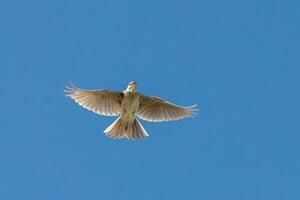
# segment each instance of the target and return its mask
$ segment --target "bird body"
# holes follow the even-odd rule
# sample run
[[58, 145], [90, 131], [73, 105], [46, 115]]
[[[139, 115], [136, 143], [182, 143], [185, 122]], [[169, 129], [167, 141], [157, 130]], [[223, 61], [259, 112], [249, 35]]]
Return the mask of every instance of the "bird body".
[[124, 94], [123, 99], [121, 104], [122, 114], [125, 117], [129, 120], [133, 120], [135, 116], [138, 111], [139, 105], [139, 94], [136, 92], [128, 91], [126, 91], [122, 94]]
[[196, 106], [184, 107], [175, 105], [160, 98], [143, 95], [137, 92], [137, 82], [131, 81], [128, 85], [126, 90], [122, 91], [102, 90], [84, 90], [73, 86], [66, 86], [66, 95], [72, 98], [80, 105], [98, 114], [106, 116], [120, 116], [103, 132], [107, 135], [114, 138], [133, 138], [131, 139], [146, 137], [148, 134], [136, 117], [138, 117], [144, 120], [155, 122], [175, 120], [194, 115], [197, 111]]

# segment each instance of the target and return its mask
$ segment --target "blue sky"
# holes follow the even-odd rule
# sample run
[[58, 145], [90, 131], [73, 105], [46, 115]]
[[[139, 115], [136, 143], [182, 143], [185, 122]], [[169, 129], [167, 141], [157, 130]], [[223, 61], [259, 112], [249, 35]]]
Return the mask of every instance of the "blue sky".
[[[0, 138], [0, 199], [7, 200], [28, 199], [32, 200], [89, 199], [160, 199], [251, 200], [256, 199], [289, 200], [300, 199], [299, 185], [300, 181], [300, 135], [299, 53], [300, 49], [300, 2], [295, 0], [279, 1], [191, 1], [73, 1], [67, 0], [39, 1], [35, 0], [21, 1], [14, 0], [0, 2], [0, 89], [1, 93]], [[173, 122], [159, 123], [141, 122], [150, 135], [147, 139], [138, 141], [114, 140], [104, 136], [103, 130], [116, 119], [99, 116], [80, 107], [63, 94], [64, 85], [70, 81], [83, 88], [124, 89], [130, 80], [137, 80], [141, 93], [159, 96], [180, 105], [198, 104], [200, 109], [197, 117]]]

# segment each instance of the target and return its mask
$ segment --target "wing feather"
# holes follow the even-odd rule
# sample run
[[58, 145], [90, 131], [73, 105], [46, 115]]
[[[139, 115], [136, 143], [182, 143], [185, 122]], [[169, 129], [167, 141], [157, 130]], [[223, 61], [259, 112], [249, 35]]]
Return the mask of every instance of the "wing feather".
[[144, 120], [155, 122], [165, 121], [176, 120], [195, 115], [196, 114], [198, 110], [195, 105], [187, 107], [179, 106], [164, 100], [158, 97], [148, 96], [140, 94], [140, 102], [139, 109], [137, 115], [140, 118]]
[[116, 116], [120, 114], [121, 112], [121, 104], [123, 97], [123, 92], [118, 91], [106, 90], [87, 90], [81, 89], [73, 85], [70, 85], [65, 87], [65, 94], [71, 98], [77, 103], [81, 106], [89, 110], [101, 115], [108, 116]]

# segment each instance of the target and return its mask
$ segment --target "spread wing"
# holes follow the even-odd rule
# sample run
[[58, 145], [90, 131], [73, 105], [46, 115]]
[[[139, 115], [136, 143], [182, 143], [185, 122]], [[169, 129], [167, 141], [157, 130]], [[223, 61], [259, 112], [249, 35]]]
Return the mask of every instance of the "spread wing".
[[138, 113], [137, 112], [138, 117], [144, 120], [155, 122], [165, 121], [176, 120], [195, 115], [197, 111], [196, 107], [197, 105], [190, 106], [188, 107], [184, 107], [176, 105], [157, 97], [146, 96], [140, 94], [140, 103]]
[[65, 92], [67, 97], [68, 96], [71, 98], [81, 106], [89, 110], [101, 115], [108, 116], [115, 116], [120, 114], [121, 112], [121, 104], [123, 97], [123, 93], [118, 91], [104, 90], [86, 90], [78, 88], [72, 85], [70, 86], [66, 86]]

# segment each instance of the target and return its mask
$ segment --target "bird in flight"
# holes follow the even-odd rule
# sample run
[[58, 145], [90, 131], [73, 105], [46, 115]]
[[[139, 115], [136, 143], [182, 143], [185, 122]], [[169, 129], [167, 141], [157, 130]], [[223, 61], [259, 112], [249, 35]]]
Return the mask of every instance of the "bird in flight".
[[185, 107], [176, 105], [157, 97], [143, 95], [137, 91], [137, 84], [135, 81], [131, 81], [128, 85], [126, 90], [122, 91], [102, 90], [104, 89], [96, 90], [89, 90], [81, 89], [71, 84], [70, 86], [66, 86], [65, 91], [66, 96], [71, 98], [81, 106], [100, 115], [109, 116], [120, 116], [103, 132], [107, 135], [114, 138], [123, 138], [134, 139], [146, 137], [148, 134], [137, 118], [152, 122], [158, 122], [176, 120], [195, 115], [197, 111], [196, 105]]

